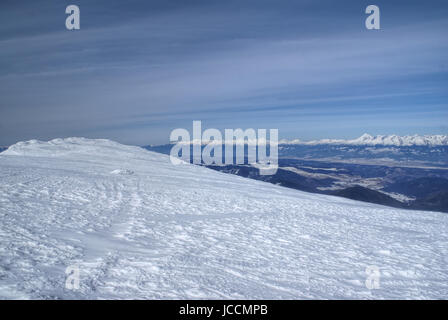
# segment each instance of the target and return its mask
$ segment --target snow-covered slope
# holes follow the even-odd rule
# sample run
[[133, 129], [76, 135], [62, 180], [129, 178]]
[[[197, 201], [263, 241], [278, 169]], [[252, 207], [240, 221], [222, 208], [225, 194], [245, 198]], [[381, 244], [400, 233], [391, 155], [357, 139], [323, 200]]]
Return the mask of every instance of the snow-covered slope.
[[[188, 164], [173, 166], [167, 156], [105, 140], [73, 138], [47, 142], [31, 141], [16, 144], [0, 155], [0, 298], [256, 298], [279, 299], [306, 298], [448, 298], [448, 215], [434, 212], [403, 211], [334, 197], [305, 193], [231, 175]], [[80, 266], [80, 290], [65, 289], [67, 266]], [[379, 289], [368, 289], [365, 284], [367, 266], [378, 266], [380, 273]]]
[[367, 145], [372, 146], [376, 145], [395, 146], [448, 146], [448, 135], [426, 135], [422, 136], [418, 135], [401, 136], [393, 135], [382, 135], [372, 136], [368, 134], [363, 134], [362, 136], [356, 139], [349, 140], [337, 139], [327, 139], [308, 141], [302, 141], [298, 139], [292, 140], [282, 140], [278, 142], [281, 144], [295, 144], [312, 145], [327, 144], [342, 145], [340, 144], [349, 145]]

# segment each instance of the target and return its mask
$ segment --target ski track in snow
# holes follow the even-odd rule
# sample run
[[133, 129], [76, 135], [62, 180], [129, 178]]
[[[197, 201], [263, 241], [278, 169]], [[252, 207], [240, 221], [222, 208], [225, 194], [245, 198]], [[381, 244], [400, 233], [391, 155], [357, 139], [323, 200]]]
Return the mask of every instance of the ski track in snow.
[[[426, 298], [443, 299], [448, 297], [448, 214], [400, 210], [341, 198], [302, 192], [218, 172], [189, 164], [173, 166], [167, 156], [104, 140], [69, 138], [47, 142], [31, 141], [15, 145], [0, 155], [0, 298], [59, 299], [208, 299], [367, 299]], [[80, 269], [80, 290], [65, 289], [66, 266], [77, 265]], [[366, 287], [366, 266], [378, 266], [381, 272], [380, 289], [370, 290]]]

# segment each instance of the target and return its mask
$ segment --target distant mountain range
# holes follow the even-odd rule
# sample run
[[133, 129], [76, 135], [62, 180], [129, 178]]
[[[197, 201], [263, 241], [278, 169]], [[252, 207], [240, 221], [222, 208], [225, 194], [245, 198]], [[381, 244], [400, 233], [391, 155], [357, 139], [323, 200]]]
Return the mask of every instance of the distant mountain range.
[[[355, 139], [326, 139], [306, 141], [299, 139], [294, 139], [290, 140], [286, 139], [280, 139], [278, 142], [279, 145], [303, 145], [307, 146], [320, 145], [340, 145], [363, 146], [395, 146], [399, 147], [408, 146], [426, 146], [430, 147], [441, 146], [448, 146], [448, 135], [408, 135], [404, 136], [392, 135], [379, 135], [373, 136], [366, 133]], [[252, 145], [269, 143], [269, 140], [260, 139], [256, 140], [238, 139], [240, 140], [222, 140], [202, 141], [198, 139], [197, 140], [183, 141], [179, 143], [196, 145], [199, 144], [203, 145], [212, 144], [239, 144], [247, 144]], [[148, 147], [156, 147], [161, 145], [148, 145]], [[174, 142], [170, 144], [175, 144]]]
[[350, 140], [338, 139], [327, 139], [308, 141], [303, 141], [299, 139], [289, 140], [283, 139], [279, 141], [279, 144], [292, 145], [322, 145], [326, 144], [337, 145], [362, 145], [373, 146], [377, 145], [392, 146], [448, 146], [448, 135], [409, 135], [405, 136], [391, 135], [379, 135], [373, 136], [368, 134], [364, 134], [358, 138]]

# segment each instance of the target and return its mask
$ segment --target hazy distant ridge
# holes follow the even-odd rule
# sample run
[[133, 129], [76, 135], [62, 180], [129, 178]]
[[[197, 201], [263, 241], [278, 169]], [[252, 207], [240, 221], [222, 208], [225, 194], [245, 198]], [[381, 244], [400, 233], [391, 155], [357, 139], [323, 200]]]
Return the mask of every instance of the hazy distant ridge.
[[281, 144], [316, 145], [325, 144], [341, 145], [345, 144], [350, 145], [374, 145], [397, 146], [444, 146], [448, 145], [448, 135], [409, 135], [405, 136], [391, 135], [379, 135], [373, 136], [368, 134], [364, 134], [358, 138], [350, 140], [338, 139], [327, 139], [308, 141], [303, 141], [298, 139], [288, 140], [283, 139], [278, 142]]

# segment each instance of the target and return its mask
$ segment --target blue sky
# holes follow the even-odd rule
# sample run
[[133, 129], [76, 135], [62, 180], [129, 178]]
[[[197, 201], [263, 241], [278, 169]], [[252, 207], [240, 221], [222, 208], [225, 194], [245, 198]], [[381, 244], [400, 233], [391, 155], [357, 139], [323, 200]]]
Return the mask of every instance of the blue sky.
[[[203, 128], [278, 128], [281, 138], [317, 139], [322, 138], [354, 138], [365, 132], [372, 134], [448, 134], [448, 59], [447, 55], [448, 5], [447, 1], [313, 1], [309, 0], [207, 1], [59, 1], [5, 1], [0, 2], [0, 145], [8, 145], [20, 140], [78, 136], [112, 139], [129, 144], [154, 144], [167, 142], [172, 129], [180, 127], [191, 129], [193, 120], [203, 120]], [[65, 7], [70, 4], [79, 5], [81, 12], [81, 31], [65, 30]], [[379, 5], [381, 12], [381, 30], [366, 30], [364, 9], [370, 4]]]

